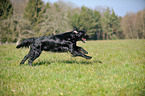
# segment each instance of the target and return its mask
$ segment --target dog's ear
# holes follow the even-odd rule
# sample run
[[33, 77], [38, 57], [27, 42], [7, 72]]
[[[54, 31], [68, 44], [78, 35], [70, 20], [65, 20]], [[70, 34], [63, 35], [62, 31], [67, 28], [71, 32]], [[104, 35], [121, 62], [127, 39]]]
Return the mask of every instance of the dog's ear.
[[78, 28], [74, 27], [73, 30], [73, 32], [77, 34], [78, 32]]
[[72, 31], [77, 34], [79, 32], [76, 31]]

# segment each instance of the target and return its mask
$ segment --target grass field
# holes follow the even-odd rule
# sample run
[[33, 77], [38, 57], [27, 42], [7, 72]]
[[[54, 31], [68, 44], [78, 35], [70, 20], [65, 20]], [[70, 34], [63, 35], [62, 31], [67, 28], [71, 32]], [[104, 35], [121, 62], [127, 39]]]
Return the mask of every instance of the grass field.
[[24, 65], [20, 66], [19, 63], [28, 52], [28, 49], [22, 48], [24, 49], [15, 49], [16, 45], [14, 44], [0, 45], [0, 96], [13, 96], [11, 95], [20, 96], [24, 95], [29, 96], [39, 96], [37, 95], [46, 96], [104, 96], [145, 96], [145, 40], [108, 40], [104, 41], [89, 41], [85, 44], [78, 42], [78, 45], [86, 49], [89, 53], [89, 55], [93, 57], [91, 60], [86, 60], [80, 57], [72, 57], [70, 53], [59, 53], [43, 52], [39, 58], [33, 62], [33, 66], [29, 66], [27, 60]]

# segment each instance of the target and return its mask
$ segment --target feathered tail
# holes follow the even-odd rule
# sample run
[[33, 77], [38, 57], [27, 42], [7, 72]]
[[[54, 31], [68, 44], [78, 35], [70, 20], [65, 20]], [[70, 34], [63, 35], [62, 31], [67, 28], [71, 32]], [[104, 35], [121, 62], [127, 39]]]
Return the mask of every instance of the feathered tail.
[[28, 47], [34, 42], [35, 38], [29, 38], [24, 40], [20, 43], [20, 44], [16, 46], [16, 48], [27, 47]]

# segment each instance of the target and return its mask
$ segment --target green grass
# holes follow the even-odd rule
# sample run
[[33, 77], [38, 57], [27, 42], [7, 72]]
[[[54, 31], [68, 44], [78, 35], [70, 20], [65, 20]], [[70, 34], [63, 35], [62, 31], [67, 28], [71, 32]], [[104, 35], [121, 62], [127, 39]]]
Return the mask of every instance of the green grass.
[[0, 45], [0, 95], [3, 96], [15, 95], [18, 96], [24, 95], [29, 96], [39, 96], [37, 95], [46, 96], [62, 96], [60, 95], [67, 96], [117, 96], [145, 96], [145, 40], [108, 40], [106, 41], [89, 41], [85, 44], [78, 42], [78, 45], [86, 49], [89, 53], [89, 55], [93, 57], [91, 60], [86, 60], [80, 57], [71, 57], [70, 53], [59, 53], [43, 52], [39, 58], [33, 62], [33, 66], [30, 67], [26, 61], [24, 65], [20, 66], [19, 63], [28, 52], [29, 50], [24, 48], [19, 50], [15, 48], [16, 44]]

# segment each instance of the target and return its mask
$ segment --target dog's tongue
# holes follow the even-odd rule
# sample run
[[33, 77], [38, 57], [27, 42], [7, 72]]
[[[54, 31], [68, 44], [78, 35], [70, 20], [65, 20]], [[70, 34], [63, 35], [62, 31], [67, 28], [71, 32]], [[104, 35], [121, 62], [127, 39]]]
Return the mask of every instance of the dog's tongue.
[[86, 43], [86, 39], [84, 38], [82, 38], [82, 40], [85, 44]]

